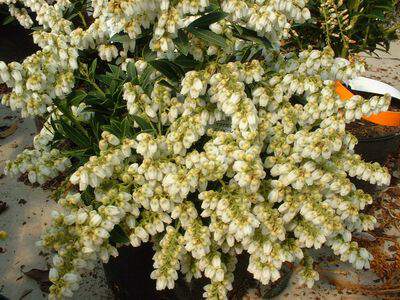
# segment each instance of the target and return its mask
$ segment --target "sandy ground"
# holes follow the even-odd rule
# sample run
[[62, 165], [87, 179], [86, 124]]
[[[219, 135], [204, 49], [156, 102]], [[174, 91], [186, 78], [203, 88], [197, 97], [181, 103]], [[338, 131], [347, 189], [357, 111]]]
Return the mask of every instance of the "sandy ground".
[[[46, 257], [33, 245], [39, 238], [41, 232], [49, 220], [49, 214], [57, 205], [48, 198], [49, 192], [27, 186], [13, 179], [2, 175], [4, 166], [6, 160], [12, 159], [26, 147], [31, 145], [35, 129], [33, 121], [20, 119], [18, 115], [4, 107], [0, 107], [0, 126], [16, 123], [18, 127], [17, 131], [10, 137], [0, 140], [0, 201], [6, 202], [9, 208], [0, 215], [0, 229], [8, 232], [9, 236], [7, 240], [0, 242], [0, 294], [12, 300], [22, 298], [27, 300], [46, 299], [35, 281], [23, 275], [21, 269], [25, 271], [35, 268], [46, 269], [47, 265]], [[394, 44], [390, 54], [380, 53], [380, 58], [369, 55], [364, 55], [370, 66], [367, 75], [393, 85], [400, 90], [400, 42]], [[351, 295], [336, 291], [334, 287], [320, 280], [312, 290], [298, 285], [293, 277], [288, 287], [277, 299], [375, 299], [370, 297], [359, 295]], [[100, 264], [95, 271], [84, 279], [82, 287], [75, 294], [74, 299], [113, 299], [112, 295], [106, 286], [103, 269]], [[359, 272], [354, 280], [361, 283], [366, 278], [374, 278], [369, 272]]]
[[[0, 201], [6, 202], [9, 208], [0, 215], [0, 230], [5, 230], [9, 236], [5, 241], [0, 241], [0, 293], [12, 300], [19, 299], [23, 294], [30, 293], [23, 299], [46, 299], [46, 295], [42, 294], [37, 283], [33, 280], [23, 275], [21, 269], [26, 272], [31, 269], [47, 269], [46, 258], [34, 244], [39, 238], [42, 230], [49, 221], [50, 212], [56, 208], [56, 203], [48, 198], [50, 192], [27, 186], [13, 178], [6, 176], [1, 176], [0, 183]], [[35, 126], [33, 120], [23, 120], [2, 105], [0, 109], [0, 125], [18, 124], [18, 129], [12, 136], [0, 140], [0, 174], [3, 174], [4, 165], [6, 160], [12, 159], [26, 147], [31, 145], [35, 130]], [[85, 279], [81, 288], [76, 294], [74, 299], [112, 299], [112, 295], [106, 286], [103, 269], [100, 264], [95, 271]]]
[[368, 65], [367, 77], [379, 80], [389, 84], [395, 87], [400, 90], [400, 43], [399, 41], [395, 43], [392, 43], [390, 53], [380, 52], [376, 54], [380, 56], [366, 54], [362, 56], [365, 58]]

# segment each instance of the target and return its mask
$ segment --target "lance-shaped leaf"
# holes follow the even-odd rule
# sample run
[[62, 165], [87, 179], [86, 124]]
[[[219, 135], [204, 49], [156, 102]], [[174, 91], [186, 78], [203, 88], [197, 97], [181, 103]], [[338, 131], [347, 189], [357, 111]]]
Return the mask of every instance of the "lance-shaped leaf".
[[193, 35], [209, 44], [219, 46], [226, 49], [227, 45], [225, 38], [211, 31], [211, 30], [199, 28], [188, 28], [188, 31], [192, 33]]
[[188, 27], [191, 28], [199, 28], [208, 29], [210, 25], [219, 21], [223, 19], [227, 16], [227, 14], [221, 11], [215, 11], [202, 16], [191, 23], [190, 23]]

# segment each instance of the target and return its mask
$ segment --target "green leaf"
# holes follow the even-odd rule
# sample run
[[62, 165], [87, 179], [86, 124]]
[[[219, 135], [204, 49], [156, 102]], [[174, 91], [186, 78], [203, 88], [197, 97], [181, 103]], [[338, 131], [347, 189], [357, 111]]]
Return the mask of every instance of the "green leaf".
[[110, 125], [113, 130], [113, 132], [116, 136], [121, 137], [122, 137], [123, 130], [122, 129], [121, 122], [115, 119], [114, 119], [110, 121]]
[[94, 136], [97, 142], [100, 140], [101, 133], [100, 128], [100, 123], [98, 119], [97, 117], [96, 119], [96, 115], [90, 119], [89, 124], [93, 133]]
[[6, 17], [3, 22], [2, 25], [7, 25], [11, 23], [15, 20], [15, 18], [9, 15], [9, 16]]
[[189, 52], [189, 40], [186, 33], [181, 29], [178, 32], [178, 36], [176, 40], [174, 41], [180, 52], [186, 56]]
[[65, 19], [70, 20], [71, 20], [80, 14], [77, 13], [75, 13], [70, 15]]
[[189, 33], [190, 32], [198, 38], [201, 39], [209, 44], [210, 44], [219, 46], [226, 49], [227, 45], [225, 38], [215, 33], [210, 30], [198, 28], [188, 28]]
[[77, 150], [65, 150], [61, 151], [61, 154], [64, 156], [71, 158], [77, 158], [80, 162], [80, 164], [84, 164], [88, 159], [91, 156], [85, 152], [89, 151], [87, 150], [89, 149], [81, 149]]
[[131, 116], [133, 117], [133, 118], [140, 127], [144, 130], [153, 130], [153, 128], [150, 123], [141, 117], [136, 115]]
[[44, 30], [43, 26], [34, 26], [30, 28], [31, 31], [35, 31]]
[[[102, 83], [108, 86], [109, 86], [114, 79], [114, 75], [113, 77], [112, 73], [108, 73], [106, 74], [102, 74], [96, 75], [96, 79]], [[99, 91], [94, 91], [97, 92]], [[90, 95], [90, 92], [89, 93]]]
[[140, 77], [140, 83], [143, 89], [146, 90], [147, 86], [151, 84], [150, 79], [152, 74], [154, 70], [154, 68], [150, 65], [148, 65], [144, 70]]
[[177, 91], [177, 87], [169, 83], [169, 82], [165, 80], [161, 80], [157, 83], [159, 84], [169, 88], [173, 90]]
[[157, 58], [157, 56], [156, 52], [155, 52], [150, 49], [148, 44], [145, 44], [142, 50], [142, 56], [145, 61], [148, 61], [153, 60]]
[[[115, 93], [118, 89], [120, 85], [118, 81], [117, 80], [113, 80], [110, 85], [108, 89], [107, 88], [107, 92], [106, 94], [111, 94], [111, 96], [115, 94]], [[108, 96], [110, 95], [106, 95]]]
[[66, 137], [72, 141], [73, 143], [82, 148], [89, 148], [92, 146], [90, 140], [87, 135], [66, 123], [65, 121], [61, 119], [60, 124], [64, 133]]
[[251, 47], [247, 47], [244, 51], [241, 59], [241, 62], [244, 62], [248, 61], [249, 58], [251, 58]]
[[146, 84], [149, 80], [151, 76], [154, 71], [154, 68], [152, 66], [148, 65], [147, 66], [146, 68], [145, 68], [140, 76], [140, 81], [142, 84]]
[[112, 119], [109, 125], [103, 125], [102, 128], [103, 131], [108, 131], [113, 134], [120, 138], [123, 137], [123, 129], [122, 122], [121, 122], [116, 119]]
[[118, 67], [114, 65], [109, 64], [109, 67], [115, 79], [116, 79], [120, 77], [121, 69]]
[[129, 115], [124, 118], [125, 119], [121, 122], [122, 128], [122, 133], [123, 137], [133, 138], [135, 133], [133, 128], [133, 123]]
[[214, 11], [219, 10], [221, 9], [219, 0], [211, 0], [209, 1], [209, 5], [206, 9], [206, 11], [212, 11], [210, 12]]
[[268, 48], [269, 48], [273, 47], [271, 43], [267, 38], [258, 36], [256, 32], [254, 31], [238, 25], [234, 25], [234, 31], [235, 29], [236, 33], [234, 33], [234, 36], [242, 39], [254, 42]]
[[84, 190], [81, 194], [82, 199], [85, 205], [89, 206], [90, 205], [91, 205], [94, 200], [95, 199], [94, 194], [93, 188], [89, 186], [88, 188]]
[[122, 35], [116, 34], [112, 36], [109, 41], [111, 42], [124, 43], [129, 41], [130, 40], [129, 36], [125, 34], [126, 35]]
[[89, 73], [90, 77], [92, 77], [93, 78], [96, 73], [97, 63], [97, 58], [93, 60], [89, 69]]
[[118, 243], [122, 244], [130, 242], [129, 241], [129, 239], [127, 235], [123, 229], [120, 225], [116, 225], [110, 234], [110, 241], [115, 244]]
[[137, 76], [137, 69], [136, 71], [135, 63], [133, 62], [129, 62], [127, 65], [127, 73], [130, 80], [134, 80]]
[[87, 94], [85, 91], [81, 90], [77, 90], [71, 96], [67, 97], [72, 99], [69, 100], [69, 104], [75, 106], [77, 106], [86, 98]]
[[184, 74], [183, 70], [177, 65], [170, 61], [163, 59], [158, 59], [160, 60], [149, 61], [149, 64], [158, 71], [160, 72], [169, 79], [175, 82], [178, 82], [179, 80]]
[[174, 63], [180, 66], [184, 71], [196, 69], [195, 68], [202, 64], [198, 61], [194, 60], [192, 56], [188, 56], [180, 55], [174, 61]]
[[67, 102], [67, 100], [65, 99], [60, 100], [56, 99], [55, 101], [54, 99], [54, 103], [58, 109], [62, 112], [64, 117], [68, 119], [72, 122], [76, 122], [75, 117], [72, 113], [70, 106]]
[[215, 11], [217, 12], [212, 12], [202, 16], [194, 21], [187, 26], [190, 28], [199, 28], [208, 29], [210, 25], [219, 21], [223, 19], [227, 16], [227, 14], [221, 11]]

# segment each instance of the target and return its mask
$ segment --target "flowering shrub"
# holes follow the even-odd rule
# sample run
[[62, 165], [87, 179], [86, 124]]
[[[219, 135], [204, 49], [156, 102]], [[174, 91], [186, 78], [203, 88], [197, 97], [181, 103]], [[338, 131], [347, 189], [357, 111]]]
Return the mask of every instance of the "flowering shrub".
[[321, 48], [329, 44], [338, 56], [346, 57], [350, 55], [367, 51], [372, 52], [378, 50], [389, 51], [390, 43], [398, 38], [398, 31], [400, 27], [396, 20], [398, 13], [396, 7], [398, 4], [398, 0], [371, 0], [367, 1], [351, 0], [310, 0], [308, 3], [313, 18], [295, 28], [295, 34], [288, 45], [298, 47], [305, 47], [312, 45], [317, 48]]
[[[280, 40], [288, 38], [291, 23], [305, 21], [310, 15], [304, 0], [247, 1], [235, 0], [216, 1], [194, 0], [167, 1], [139, 0], [82, 2], [77, 14], [72, 2], [60, 0], [51, 6], [42, 0], [0, 1], [8, 4], [25, 26], [33, 23], [41, 26], [32, 36], [41, 49], [20, 63], [0, 64], [0, 78], [13, 90], [1, 100], [13, 109], [20, 109], [23, 116], [45, 115], [47, 119], [41, 132], [34, 138], [34, 150], [26, 150], [5, 168], [8, 173], [16, 175], [27, 173], [31, 183], [42, 183], [62, 173], [68, 177], [61, 186], [59, 203], [64, 209], [53, 213], [52, 225], [44, 232], [39, 245], [56, 252], [50, 272], [52, 298], [68, 297], [76, 290], [83, 271], [92, 268], [99, 257], [105, 264], [111, 256], [118, 255], [117, 245], [130, 244], [135, 247], [151, 240], [155, 248], [153, 279], [158, 289], [172, 288], [180, 270], [188, 280], [204, 276], [210, 280], [204, 289], [204, 298], [224, 299], [231, 288], [237, 255], [244, 251], [250, 255], [248, 271], [263, 284], [278, 280], [282, 263], [290, 262], [302, 265], [301, 278], [310, 287], [318, 277], [307, 249], [328, 245], [344, 261], [348, 261], [358, 268], [368, 268], [371, 255], [352, 240], [352, 233], [373, 228], [377, 220], [359, 211], [372, 202], [371, 196], [355, 188], [348, 177], [354, 177], [380, 185], [387, 185], [390, 180], [387, 170], [376, 163], [365, 163], [354, 151], [357, 139], [345, 130], [345, 123], [387, 109], [390, 101], [389, 96], [375, 97], [368, 101], [356, 96], [344, 103], [335, 92], [335, 80], [346, 81], [364, 71], [361, 63], [334, 57], [332, 49], [284, 53], [279, 50]], [[37, 19], [28, 21], [30, 11]]]

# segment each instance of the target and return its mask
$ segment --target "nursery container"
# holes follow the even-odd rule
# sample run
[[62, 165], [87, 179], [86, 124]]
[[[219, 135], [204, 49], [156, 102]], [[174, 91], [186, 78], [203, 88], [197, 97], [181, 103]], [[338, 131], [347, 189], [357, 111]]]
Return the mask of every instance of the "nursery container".
[[[389, 120], [384, 118], [388, 116], [388, 115], [384, 113], [375, 116], [371, 120], [379, 123], [372, 127], [373, 123], [367, 123], [359, 128], [366, 132], [371, 131], [377, 131], [367, 137], [359, 136], [355, 133], [358, 139], [358, 143], [355, 148], [356, 153], [360, 154], [365, 161], [372, 162], [379, 162], [380, 164], [384, 164], [389, 154], [395, 152], [398, 148], [400, 144], [400, 126], [396, 126], [378, 125], [383, 124]], [[400, 100], [392, 97], [392, 102], [388, 113], [393, 114], [388, 117], [391, 117], [388, 122], [393, 122], [397, 118], [400, 113]], [[367, 99], [377, 94], [365, 92], [355, 91], [353, 93], [361, 95]], [[380, 131], [374, 130], [376, 128], [382, 129]]]
[[14, 61], [21, 62], [28, 56], [34, 53], [40, 49], [33, 42], [31, 31], [23, 28], [23, 27], [17, 24], [12, 23], [5, 25], [0, 25], [0, 61], [5, 61], [3, 62], [9, 63]]
[[[134, 248], [130, 246], [125, 246], [119, 249], [119, 256], [115, 258], [111, 258], [107, 264], [104, 264], [105, 275], [109, 286], [117, 300], [133, 299], [154, 300], [198, 300], [203, 299], [203, 286], [209, 283], [209, 280], [204, 278], [191, 280], [190, 284], [186, 282], [181, 274], [179, 278], [175, 283], [175, 288], [171, 290], [156, 291], [156, 281], [150, 278], [150, 275], [153, 270], [153, 262], [152, 258], [154, 254], [151, 244], [147, 243], [139, 247]], [[266, 299], [279, 295], [286, 287], [293, 272], [289, 265], [283, 265], [281, 272], [281, 278], [272, 284], [266, 286], [253, 279], [252, 275], [247, 271], [248, 259], [247, 255], [239, 255], [235, 274], [235, 280], [233, 286], [233, 290], [229, 292], [228, 298], [234, 300], [238, 300], [243, 298], [248, 290], [255, 290], [257, 294]]]
[[[370, 162], [378, 162], [382, 165], [385, 163], [389, 155], [394, 152], [399, 148], [400, 144], [400, 135], [388, 135], [374, 138], [366, 139], [360, 139], [358, 143], [355, 148], [355, 152], [360, 155], [361, 155], [364, 160]], [[368, 193], [373, 194], [376, 192], [377, 187], [365, 181], [359, 180], [355, 178], [350, 179], [356, 186], [356, 187], [361, 189]]]
[[[359, 142], [355, 149], [357, 153], [361, 155], [366, 161], [384, 163], [388, 155], [396, 150], [400, 143], [400, 93], [397, 89], [379, 81], [361, 77], [355, 79], [350, 82], [350, 87], [346, 87], [337, 81], [336, 85], [338, 93], [343, 101], [347, 101], [355, 94], [360, 95], [367, 99], [373, 96], [387, 93], [392, 96], [392, 102], [389, 111], [363, 118], [364, 125], [360, 122], [353, 123], [348, 127], [353, 127], [352, 133], [357, 136]], [[358, 127], [354, 128], [355, 123]], [[368, 136], [362, 136], [363, 134]], [[379, 130], [374, 130], [378, 128]]]
[[[355, 152], [360, 155], [366, 162], [377, 162], [383, 165], [390, 154], [396, 152], [400, 145], [400, 92], [396, 89], [384, 83], [370, 79], [362, 77], [353, 80], [350, 84], [351, 87], [346, 87], [337, 82], [337, 92], [344, 101], [351, 98], [355, 94], [360, 95], [367, 99], [375, 95], [380, 95], [388, 93], [392, 96], [392, 101], [388, 112], [384, 112], [370, 117], [365, 117], [363, 121], [350, 124], [347, 129], [355, 135], [358, 139], [358, 143], [355, 148]], [[358, 187], [369, 193], [374, 193], [376, 186], [360, 180], [353, 178], [352, 181]]]
[[399, 148], [400, 144], [400, 134], [391, 134], [393, 135], [380, 136], [380, 137], [364, 139], [359, 139], [359, 141], [355, 148], [355, 152], [361, 155], [364, 160], [370, 162], [379, 162], [380, 164], [384, 164], [389, 154], [393, 153]]

